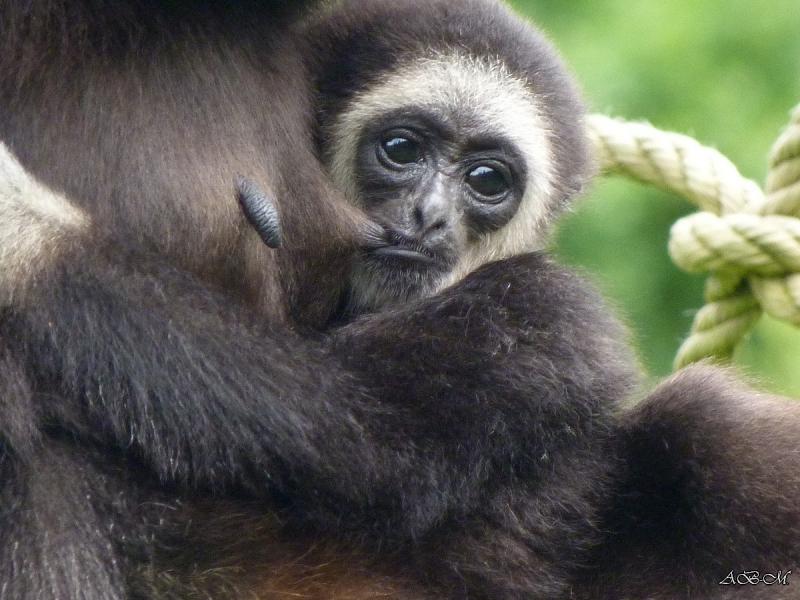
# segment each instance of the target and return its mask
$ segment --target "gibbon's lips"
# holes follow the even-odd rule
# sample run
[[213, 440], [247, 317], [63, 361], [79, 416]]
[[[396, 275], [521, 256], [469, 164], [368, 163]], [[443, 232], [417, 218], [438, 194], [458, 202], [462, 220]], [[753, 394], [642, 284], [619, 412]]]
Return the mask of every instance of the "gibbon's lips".
[[392, 228], [383, 225], [385, 234], [382, 242], [367, 249], [369, 254], [382, 260], [399, 260], [427, 265], [437, 265], [445, 262], [441, 256], [418, 241]]
[[430, 264], [437, 262], [433, 257], [416, 249], [407, 246], [391, 245], [378, 248], [372, 251], [372, 254], [377, 256], [399, 258], [409, 260], [417, 261]]

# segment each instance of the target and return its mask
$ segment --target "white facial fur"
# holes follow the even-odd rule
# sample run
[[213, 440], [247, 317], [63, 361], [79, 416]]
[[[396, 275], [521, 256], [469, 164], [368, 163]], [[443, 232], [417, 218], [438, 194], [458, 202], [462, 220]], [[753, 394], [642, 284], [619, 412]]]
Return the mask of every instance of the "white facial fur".
[[538, 101], [528, 83], [511, 73], [502, 61], [490, 58], [480, 59], [457, 53], [431, 55], [401, 67], [354, 97], [349, 106], [337, 119], [329, 133], [334, 142], [326, 155], [333, 180], [353, 202], [358, 202], [358, 192], [355, 180], [357, 149], [362, 132], [366, 126], [391, 111], [404, 108], [426, 108], [455, 115], [464, 115], [481, 120], [488, 131], [493, 131], [516, 146], [524, 158], [528, 175], [526, 188], [518, 212], [507, 225], [484, 236], [470, 247], [442, 287], [450, 284], [485, 263], [542, 248], [545, 242], [544, 227], [553, 190], [553, 163], [547, 122], [538, 108]]
[[0, 306], [6, 306], [16, 300], [15, 296], [36, 274], [41, 272], [57, 254], [60, 246], [70, 234], [86, 232], [90, 221], [83, 212], [71, 204], [65, 197], [54, 192], [39, 182], [26, 171], [6, 146], [0, 142], [0, 225]]

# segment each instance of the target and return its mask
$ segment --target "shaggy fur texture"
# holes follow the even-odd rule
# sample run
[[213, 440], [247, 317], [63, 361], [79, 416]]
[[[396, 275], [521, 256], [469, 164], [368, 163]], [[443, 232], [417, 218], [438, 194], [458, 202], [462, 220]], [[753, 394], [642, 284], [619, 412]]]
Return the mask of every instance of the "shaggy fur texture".
[[[35, 195], [10, 185], [2, 204], [15, 208], [0, 225], [3, 240], [34, 232], [23, 252], [4, 252], [11, 291], [3, 307], [2, 334], [10, 365], [1, 431], [10, 509], [3, 513], [4, 591], [14, 597], [124, 597], [141, 565], [157, 564], [163, 550], [188, 544], [160, 540], [174, 530], [191, 531], [193, 506], [214, 494], [261, 500], [264, 511], [280, 511], [295, 530], [309, 527], [340, 544], [397, 549], [379, 553], [379, 563], [442, 524], [461, 519], [532, 460], [526, 448], [546, 458], [571, 438], [596, 403], [619, 396], [628, 385], [623, 363], [618, 376], [576, 378], [579, 371], [607, 369], [603, 343], [592, 344], [585, 360], [560, 343], [561, 355], [543, 360], [542, 407], [531, 404], [526, 379], [533, 355], [520, 353], [518, 367], [511, 364], [517, 344], [531, 334], [521, 293], [555, 294], [562, 288], [538, 281], [549, 268], [534, 257], [517, 270], [500, 264], [480, 277], [478, 286], [356, 323], [326, 339], [289, 325], [320, 326], [335, 307], [360, 217], [330, 186], [314, 153], [316, 63], [305, 38], [293, 29], [294, 14], [264, 3], [246, 2], [229, 11], [214, 3], [102, 3], [88, 1], [3, 4], [0, 61], [0, 132], [16, 175]], [[233, 182], [242, 173], [278, 200], [286, 245], [270, 254], [239, 213]], [[560, 410], [570, 424], [534, 441], [539, 425], [516, 420], [525, 412], [556, 421]], [[530, 52], [547, 48], [526, 43], [531, 32], [501, 10], [499, 18]], [[475, 2], [462, 17], [475, 23], [496, 5]], [[57, 552], [49, 537], [64, 529], [59, 541], [75, 551]], [[584, 292], [565, 274], [565, 285], [583, 304]], [[578, 331], [566, 317], [544, 325]], [[59, 208], [31, 221], [45, 203]], [[573, 403], [560, 400], [572, 388], [581, 398]], [[54, 234], [47, 244], [35, 245], [49, 227]], [[47, 489], [63, 499], [41, 504]], [[439, 568], [430, 573], [434, 582], [450, 577]], [[438, 18], [443, 4], [431, 4], [431, 18]], [[599, 340], [614, 337], [601, 326]], [[552, 344], [547, 333], [536, 344]]]
[[[542, 98], [538, 118], [549, 125], [549, 210], [555, 212], [582, 183], [586, 170], [579, 104], [563, 68], [540, 37], [491, 0], [353, 2], [315, 22], [307, 40], [295, 20], [310, 3], [39, 0], [0, 3], [0, 134], [23, 187], [2, 185], [0, 240], [21, 240], [2, 248], [4, 292], [0, 328], [0, 597], [13, 599], [234, 598], [512, 598], [725, 597], [731, 590], [717, 585], [729, 569], [793, 569], [798, 561], [798, 411], [782, 400], [757, 396], [715, 371], [698, 369], [668, 382], [634, 412], [616, 411], [635, 380], [624, 337], [590, 286], [537, 253], [488, 264], [438, 295], [359, 319], [325, 335], [319, 332], [335, 309], [363, 218], [329, 183], [315, 152], [331, 143], [326, 133], [357, 92], [421, 51], [499, 61]], [[236, 175], [246, 176], [278, 202], [286, 244], [270, 252], [241, 216], [233, 190]]]

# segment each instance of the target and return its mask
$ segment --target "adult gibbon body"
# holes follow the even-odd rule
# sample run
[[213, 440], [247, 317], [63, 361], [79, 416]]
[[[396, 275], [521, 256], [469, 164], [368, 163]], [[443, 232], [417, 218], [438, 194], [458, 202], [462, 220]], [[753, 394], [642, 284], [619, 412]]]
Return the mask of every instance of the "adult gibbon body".
[[[552, 464], [553, 479], [537, 470], [496, 488], [494, 498], [451, 525], [439, 526], [385, 568], [374, 568], [376, 588], [364, 588], [363, 594], [416, 599], [421, 590], [408, 584], [399, 591], [380, 577], [388, 572], [426, 582], [425, 597], [533, 598], [655, 598], [800, 597], [790, 580], [800, 561], [800, 473], [796, 456], [800, 416], [798, 403], [753, 392], [722, 370], [696, 366], [667, 381], [635, 408], [620, 409], [613, 400], [596, 406], [589, 435], [596, 445], [591, 456], [554, 451], [537, 459]], [[484, 16], [497, 38], [477, 28], [474, 54], [464, 53], [462, 43], [420, 51], [411, 34], [431, 23], [426, 14], [375, 2], [371, 13], [354, 3], [358, 10], [325, 12], [311, 38], [317, 46], [320, 104], [317, 140], [331, 175], [351, 200], [403, 244], [393, 260], [408, 262], [406, 269], [385, 270], [386, 253], [359, 252], [350, 275], [349, 310], [378, 310], [432, 291], [485, 260], [484, 252], [515, 253], [543, 238], [529, 233], [549, 223], [559, 204], [545, 201], [549, 175], [561, 168], [558, 183], [576, 182], [580, 142], [569, 137], [577, 131], [546, 125], [581, 114], [576, 106], [562, 113], [536, 93], [537, 70], [511, 68], [526, 56], [502, 47], [512, 36]], [[546, 364], [559, 354], [559, 335], [541, 325], [553, 318], [565, 326], [587, 318], [588, 328], [569, 334], [572, 352], [582, 352], [589, 336], [603, 331], [619, 340], [612, 325], [602, 323], [600, 301], [578, 302], [574, 290], [590, 288], [568, 274], [540, 261], [536, 287], [561, 290], [552, 296], [526, 295], [531, 339], [552, 339], [553, 346], [536, 348], [524, 387], [547, 382]], [[601, 373], [578, 369], [570, 374], [580, 380], [598, 377], [621, 383], [625, 349], [606, 354], [610, 369]], [[533, 97], [515, 85], [521, 72], [532, 82]], [[462, 27], [455, 18], [451, 28], [436, 25], [440, 40]], [[563, 402], [580, 402], [579, 397], [564, 389]], [[515, 268], [511, 260], [504, 264], [510, 277]], [[275, 589], [269, 576], [263, 590]], [[515, 350], [526, 353], [524, 341]]]
[[[2, 251], [2, 499], [0, 573], [7, 597], [324, 598], [603, 598], [728, 593], [716, 584], [733, 568], [779, 568], [797, 559], [797, 476], [790, 453], [798, 419], [791, 406], [743, 391], [714, 372], [694, 371], [668, 383], [635, 412], [616, 412], [634, 379], [620, 331], [587, 284], [535, 253], [477, 266], [539, 247], [549, 220], [584, 181], [586, 166], [580, 104], [559, 62], [538, 34], [493, 2], [345, 2], [310, 17], [271, 3], [115, 3], [112, 7], [87, 0], [1, 6], [0, 139], [4, 141]], [[237, 174], [256, 182], [278, 206], [283, 246], [269, 251], [246, 225], [232, 195]], [[772, 439], [726, 402], [747, 399]], [[764, 474], [763, 465], [789, 455], [779, 483]], [[314, 151], [316, 145], [343, 197], [330, 185]], [[326, 335], [308, 332], [332, 321], [346, 323]], [[780, 528], [764, 517], [779, 513]], [[744, 461], [749, 480], [735, 469]]]
[[[315, 540], [340, 538], [347, 548], [367, 539], [396, 553], [433, 529], [464, 518], [522, 471], [552, 470], [548, 456], [580, 439], [568, 453], [585, 455], [597, 440], [578, 434], [596, 405], [625, 393], [629, 376], [612, 325], [599, 325], [584, 353], [571, 350], [573, 336], [587, 328], [584, 319], [606, 324], [593, 297], [565, 275], [546, 287], [536, 283], [550, 268], [537, 257], [495, 266], [447, 292], [347, 326], [325, 339], [306, 330], [326, 323], [338, 308], [367, 220], [336, 194], [315, 154], [314, 70], [323, 53], [293, 25], [306, 14], [280, 4], [63, 1], [0, 4], [0, 135], [2, 146], [2, 351], [4, 388], [0, 432], [3, 477], [0, 558], [2, 593], [14, 598], [124, 598], [138, 588], [131, 574], [152, 562], [157, 570], [160, 551], [187, 543], [165, 538], [208, 497], [259, 500], [292, 528], [311, 527]], [[477, 30], [456, 25], [449, 3], [363, 3], [363, 18], [388, 26], [387, 16], [416, 14], [407, 22], [421, 55], [441, 49], [440, 71], [453, 59], [457, 77], [471, 72], [525, 102], [516, 109], [534, 128], [524, 190], [500, 222], [486, 213], [468, 231], [472, 265], [485, 232], [514, 231], [513, 244], [488, 243], [487, 252], [498, 257], [526, 249], [530, 231], [580, 186], [586, 166], [578, 100], [552, 49], [532, 30], [495, 3], [466, 2], [457, 13], [464, 24], [484, 24]], [[285, 243], [273, 253], [247, 225], [234, 199], [233, 181], [241, 174], [258, 183], [278, 204]], [[528, 304], [565, 308], [567, 303], [526, 298], [528, 294], [574, 295], [576, 320], [552, 316], [539, 326], [529, 325]], [[383, 230], [384, 271], [404, 278], [408, 239]], [[502, 58], [485, 59], [492, 39], [524, 61], [498, 72]], [[546, 348], [559, 348], [531, 388], [532, 357]], [[439, 567], [430, 574], [432, 585], [448, 587], [455, 572]], [[457, 255], [442, 265], [441, 277], [455, 273]], [[481, 121], [492, 121], [507, 105], [496, 105]], [[538, 107], [537, 94], [559, 101]], [[330, 16], [330, 27], [354, 26]], [[333, 107], [335, 89], [323, 92]], [[387, 62], [387, 75], [402, 63]], [[402, 64], [414, 57], [408, 45]], [[536, 75], [536, 90], [524, 77]], [[505, 77], [515, 66], [520, 78]]]

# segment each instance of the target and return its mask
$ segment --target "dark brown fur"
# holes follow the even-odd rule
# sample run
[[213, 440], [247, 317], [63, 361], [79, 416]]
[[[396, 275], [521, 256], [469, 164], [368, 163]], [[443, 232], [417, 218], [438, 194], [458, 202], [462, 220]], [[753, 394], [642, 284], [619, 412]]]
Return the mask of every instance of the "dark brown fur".
[[[757, 396], [714, 370], [691, 370], [662, 386], [640, 407], [620, 414], [615, 406], [635, 381], [624, 337], [589, 285], [536, 254], [489, 265], [438, 296], [359, 319], [325, 337], [296, 333], [325, 323], [335, 304], [360, 217], [331, 190], [314, 153], [315, 116], [336, 112], [336, 101], [314, 106], [312, 67], [321, 63], [291, 31], [295, 14], [274, 2], [41, 1], [0, 3], [0, 137], [30, 171], [92, 216], [91, 234], [64, 243], [46, 271], [32, 273], [2, 311], [0, 371], [0, 596], [26, 600], [46, 598], [378, 598], [551, 598], [728, 597], [730, 589], [716, 585], [730, 569], [795, 569], [798, 562], [798, 412], [785, 401]], [[363, 16], [374, 36], [382, 27], [421, 35], [419, 44], [460, 43], [478, 53], [499, 50], [516, 70], [531, 68], [569, 96], [572, 89], [557, 60], [518, 52], [547, 49], [492, 2], [406, 2], [369, 4]], [[287, 244], [274, 254], [267, 250], [239, 213], [233, 186], [237, 174], [249, 177], [279, 202]], [[552, 122], [569, 127], [562, 144], [559, 183], [565, 198], [582, 184], [586, 157], [570, 102], [551, 104]], [[350, 98], [360, 74], [391, 64], [390, 46], [361, 53], [357, 69], [340, 61], [334, 73], [356, 75], [339, 90], [334, 80], [320, 79], [320, 89]], [[363, 37], [336, 30], [330, 39], [357, 44]], [[340, 23], [359, 26], [357, 1]], [[742, 598], [778, 588], [745, 588]], [[330, 45], [346, 57], [357, 47]], [[386, 22], [395, 6], [407, 17]]]
[[[0, 96], [0, 136], [29, 170], [54, 189], [62, 192], [92, 216], [96, 233], [159, 254], [275, 317], [291, 312], [298, 319], [313, 325], [323, 324], [332, 308], [355, 243], [351, 239], [359, 218], [329, 185], [312, 151], [313, 92], [300, 49], [289, 31], [295, 10], [275, 9], [282, 3], [242, 2], [237, 10], [205, 3], [138, 3], [83, 0], [76, 2], [32, 2], [27, 10], [10, 3], [0, 9], [2, 32]], [[286, 250], [271, 253], [245, 225], [235, 200], [234, 181], [239, 174], [252, 178], [283, 204]]]
[[[622, 467], [614, 505], [605, 522], [609, 537], [599, 549], [598, 563], [576, 597], [607, 598], [611, 589], [620, 600], [646, 597], [661, 600], [676, 598], [800, 598], [800, 402], [759, 393], [738, 381], [731, 372], [710, 366], [696, 366], [684, 370], [660, 385], [644, 402], [622, 415], [619, 436]], [[746, 571], [765, 573], [790, 572], [787, 585], [718, 585], [732, 571], [736, 574]]]

